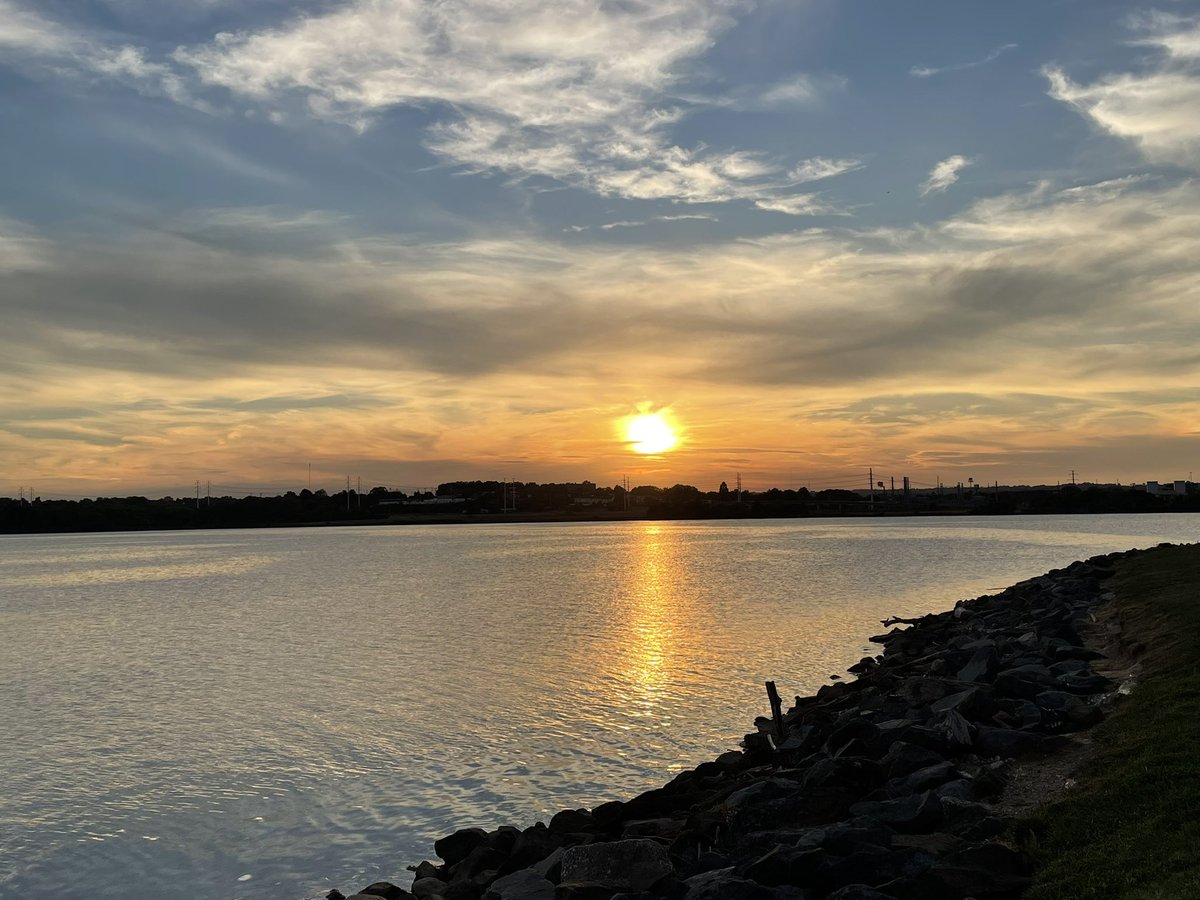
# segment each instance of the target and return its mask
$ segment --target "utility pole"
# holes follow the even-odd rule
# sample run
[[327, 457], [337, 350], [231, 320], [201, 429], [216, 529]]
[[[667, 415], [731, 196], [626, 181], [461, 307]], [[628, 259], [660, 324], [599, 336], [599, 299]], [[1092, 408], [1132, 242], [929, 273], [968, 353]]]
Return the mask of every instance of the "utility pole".
[[206, 506], [211, 507], [211, 480], [206, 480]]
[[1071, 473], [1071, 482], [1072, 486], [1076, 486], [1076, 472], [1072, 468]]
[[736, 502], [740, 504], [741, 503], [742, 485], [742, 477], [739, 471], [736, 475]]
[[890, 476], [890, 499], [893, 503], [895, 499], [895, 481], [894, 476]]
[[356, 492], [357, 498], [357, 507], [361, 510], [361, 476], [357, 476], [357, 488]]
[[195, 501], [196, 509], [199, 510], [200, 506], [200, 483], [198, 479], [195, 482]]
[[869, 508], [872, 512], [874, 509], [874, 503], [875, 499], [874, 495], [875, 485], [874, 487], [873, 467], [869, 469], [868, 477], [869, 499]]
[[346, 477], [346, 508], [348, 512], [350, 509], [350, 477], [348, 474]]

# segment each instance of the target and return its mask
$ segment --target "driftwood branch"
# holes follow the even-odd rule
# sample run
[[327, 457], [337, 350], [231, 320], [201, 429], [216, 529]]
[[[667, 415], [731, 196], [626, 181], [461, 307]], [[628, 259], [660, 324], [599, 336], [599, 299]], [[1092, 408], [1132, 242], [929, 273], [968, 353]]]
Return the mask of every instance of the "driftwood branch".
[[891, 617], [880, 621], [884, 627], [890, 627], [896, 624], [904, 624], [911, 625], [916, 624], [925, 617], [912, 618], [896, 617]]

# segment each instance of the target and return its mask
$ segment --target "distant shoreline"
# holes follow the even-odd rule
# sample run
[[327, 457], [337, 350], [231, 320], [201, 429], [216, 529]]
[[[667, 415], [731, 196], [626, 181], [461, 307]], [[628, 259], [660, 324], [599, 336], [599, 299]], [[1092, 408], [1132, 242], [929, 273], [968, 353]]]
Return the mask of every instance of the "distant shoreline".
[[1165, 509], [1130, 511], [1032, 511], [999, 513], [968, 509], [940, 509], [919, 511], [823, 512], [775, 515], [765, 514], [733, 516], [727, 515], [680, 515], [668, 516], [618, 512], [568, 514], [556, 513], [489, 513], [485, 514], [429, 513], [353, 519], [317, 519], [299, 522], [273, 521], [246, 523], [182, 523], [176, 525], [157, 523], [140, 526], [121, 525], [68, 529], [0, 529], [0, 535], [119, 533], [159, 531], [195, 531], [256, 530], [278, 528], [299, 529], [354, 526], [361, 527], [485, 524], [594, 524], [628, 522], [734, 522], [851, 519], [1011, 518], [1016, 516], [1047, 517], [1078, 515], [1109, 515], [1136, 516], [1148, 514], [1184, 514], [1198, 512], [1190, 509]]

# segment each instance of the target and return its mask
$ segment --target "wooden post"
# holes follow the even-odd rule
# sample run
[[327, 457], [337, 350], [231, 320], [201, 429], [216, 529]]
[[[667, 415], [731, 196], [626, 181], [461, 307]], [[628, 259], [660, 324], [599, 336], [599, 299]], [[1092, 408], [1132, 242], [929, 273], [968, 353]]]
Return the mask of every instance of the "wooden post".
[[776, 688], [775, 682], [769, 680], [765, 682], [768, 698], [771, 706], [776, 736], [777, 740], [782, 743], [784, 736], [784, 730], [781, 705], [781, 699]]

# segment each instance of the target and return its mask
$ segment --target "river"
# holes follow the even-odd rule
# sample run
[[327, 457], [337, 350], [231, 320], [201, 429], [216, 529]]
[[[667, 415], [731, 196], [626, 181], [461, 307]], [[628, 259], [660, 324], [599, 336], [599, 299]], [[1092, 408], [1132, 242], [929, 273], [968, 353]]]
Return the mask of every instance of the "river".
[[432, 839], [464, 825], [529, 824], [565, 807], [627, 798], [735, 745], [757, 714], [768, 714], [762, 681], [774, 678], [784, 696], [809, 693], [873, 648], [865, 641], [886, 615], [931, 612], [1093, 554], [1200, 538], [1200, 515], [1160, 515], [413, 526], [17, 536], [0, 537], [0, 896], [100, 900], [186, 897], [192, 900], [298, 900], [387, 878], [408, 885], [405, 866], [432, 855]]

